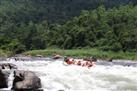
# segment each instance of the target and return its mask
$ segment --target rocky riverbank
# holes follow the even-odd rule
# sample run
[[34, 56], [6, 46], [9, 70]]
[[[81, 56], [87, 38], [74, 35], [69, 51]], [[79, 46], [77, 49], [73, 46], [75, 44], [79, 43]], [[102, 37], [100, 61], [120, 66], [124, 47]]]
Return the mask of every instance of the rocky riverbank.
[[[18, 70], [17, 66], [15, 64], [7, 63], [0, 63], [0, 89], [6, 88], [10, 89], [14, 91], [43, 91], [38, 89], [42, 87], [41, 84], [41, 80], [34, 72], [30, 71]], [[9, 80], [9, 77], [12, 78], [14, 79]], [[13, 75], [12, 76], [12, 77], [9, 76]]]

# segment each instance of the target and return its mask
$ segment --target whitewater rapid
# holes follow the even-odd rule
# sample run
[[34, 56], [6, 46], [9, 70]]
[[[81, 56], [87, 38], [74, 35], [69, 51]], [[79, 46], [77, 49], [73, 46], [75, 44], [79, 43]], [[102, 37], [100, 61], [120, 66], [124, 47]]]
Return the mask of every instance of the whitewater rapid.
[[34, 71], [41, 79], [42, 83], [42, 87], [44, 90], [45, 91], [55, 91], [59, 90], [72, 91], [137, 91], [137, 67], [130, 66], [114, 65], [106, 65], [108, 66], [98, 64], [91, 68], [84, 67], [73, 65], [71, 65], [67, 66], [63, 64], [62, 60], [54, 60], [50, 61], [46, 60], [48, 61], [11, 61], [11, 63], [13, 63], [17, 65], [19, 70], [25, 70]]

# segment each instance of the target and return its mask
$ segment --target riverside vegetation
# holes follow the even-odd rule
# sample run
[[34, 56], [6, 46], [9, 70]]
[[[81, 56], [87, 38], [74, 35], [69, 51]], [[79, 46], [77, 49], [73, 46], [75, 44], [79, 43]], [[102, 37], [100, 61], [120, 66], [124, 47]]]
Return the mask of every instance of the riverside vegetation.
[[84, 58], [93, 56], [99, 59], [104, 59], [104, 60], [108, 59], [106, 60], [111, 59], [122, 59], [133, 60], [137, 60], [137, 53], [135, 52], [124, 52], [120, 51], [118, 52], [108, 51], [104, 51], [97, 49], [73, 49], [69, 50], [55, 49], [47, 49], [45, 50], [38, 50], [28, 51], [23, 53], [24, 55], [28, 55], [37, 56], [38, 54], [47, 57], [45, 56], [50, 56], [54, 54], [59, 54], [65, 56], [75, 57]]
[[[25, 51], [34, 50], [41, 50], [46, 49], [50, 47], [63, 49], [64, 50], [68, 50], [68, 55], [81, 56], [85, 56], [94, 55], [100, 57], [109, 57], [129, 59], [137, 59], [137, 30], [137, 7], [136, 5], [137, 1], [133, 0], [120, 0], [122, 1], [115, 0], [109, 1], [105, 0], [101, 0], [101, 2], [96, 2], [99, 0], [94, 0], [91, 2], [90, 0], [84, 1], [86, 0], [64, 0], [66, 1], [60, 0], [21, 0], [23, 1], [17, 0], [0, 0], [0, 55], [14, 54], [21, 53]], [[75, 49], [82, 49], [80, 52]], [[70, 49], [74, 49], [71, 53]], [[38, 53], [41, 54], [42, 50]], [[87, 50], [83, 48], [91, 49]], [[92, 52], [90, 50], [95, 50]]]

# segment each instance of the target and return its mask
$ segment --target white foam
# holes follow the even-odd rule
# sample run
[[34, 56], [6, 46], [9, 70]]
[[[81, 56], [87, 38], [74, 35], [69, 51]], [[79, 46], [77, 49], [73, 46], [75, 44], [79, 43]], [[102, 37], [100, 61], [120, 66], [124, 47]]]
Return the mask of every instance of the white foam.
[[34, 71], [40, 77], [42, 81], [42, 85], [45, 91], [54, 91], [58, 90], [73, 91], [137, 91], [137, 67], [132, 67], [116, 66], [105, 66], [97, 65], [94, 67], [89, 69], [85, 67], [77, 66], [75, 65], [65, 66], [62, 61], [53, 61], [55, 62], [47, 61], [37, 61], [33, 62], [29, 61], [28, 62], [24, 61], [19, 62], [18, 60], [18, 62], [14, 62], [17, 66], [18, 64], [19, 69], [26, 70]]
[[8, 89], [11, 89], [13, 84], [14, 76], [14, 71], [12, 70], [8, 78]]

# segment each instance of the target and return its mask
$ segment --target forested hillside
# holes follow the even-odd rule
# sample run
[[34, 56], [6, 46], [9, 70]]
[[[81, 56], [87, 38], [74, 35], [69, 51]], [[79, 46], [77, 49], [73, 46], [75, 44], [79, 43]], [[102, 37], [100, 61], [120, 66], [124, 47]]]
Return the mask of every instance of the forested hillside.
[[126, 51], [137, 51], [137, 6], [130, 6], [126, 5], [128, 6], [121, 6], [118, 8], [114, 8], [106, 10], [106, 8], [102, 6], [94, 10], [88, 11], [83, 11], [79, 17], [76, 17], [61, 26], [57, 25], [57, 26], [50, 29], [53, 30], [49, 32], [47, 36], [49, 36], [48, 38], [50, 39], [48, 43], [48, 44], [53, 45], [58, 45], [58, 47], [65, 48], [79, 48], [87, 47], [91, 48], [96, 47], [100, 49], [105, 50], [119, 51], [121, 50], [125, 52]]
[[129, 3], [136, 4], [137, 2], [136, 0], [85, 0], [87, 1], [83, 0], [0, 0], [0, 17], [5, 17], [4, 19], [12, 21], [17, 23], [24, 22], [32, 21], [37, 22], [42, 21], [44, 19], [48, 20], [50, 22], [60, 22], [66, 20], [67, 20], [74, 16], [78, 16], [80, 14], [81, 10], [86, 10], [95, 9], [99, 6], [103, 4], [104, 5], [108, 8], [110, 8], [114, 6], [124, 5]]
[[114, 51], [137, 51], [137, 11], [136, 0], [0, 0], [0, 49], [5, 50], [11, 51], [14, 53], [19, 53], [23, 51], [37, 49], [45, 49], [49, 47], [54, 47], [66, 49], [79, 48], [87, 47], [90, 48], [96, 48], [107, 51], [109, 50]]

